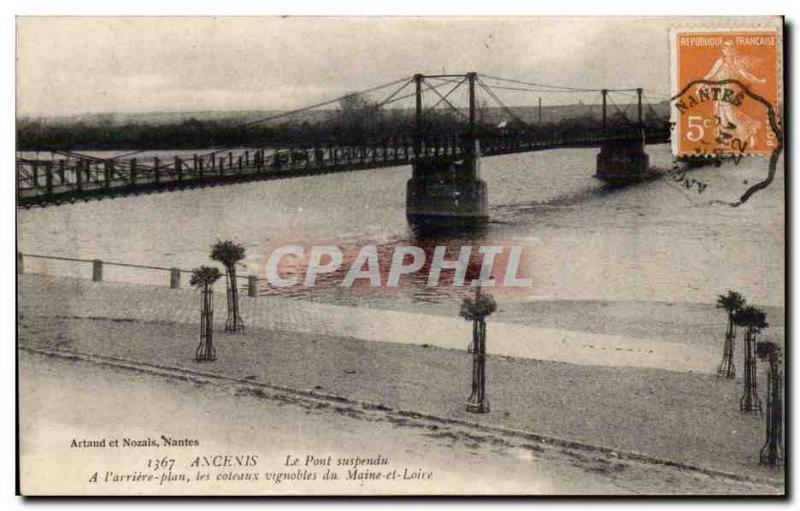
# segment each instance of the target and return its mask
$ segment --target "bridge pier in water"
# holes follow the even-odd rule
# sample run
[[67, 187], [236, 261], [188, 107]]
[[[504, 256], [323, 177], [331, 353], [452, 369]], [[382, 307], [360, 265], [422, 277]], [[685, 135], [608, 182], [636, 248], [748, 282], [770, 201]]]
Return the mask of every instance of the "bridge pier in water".
[[488, 193], [486, 183], [480, 179], [480, 152], [478, 140], [474, 140], [472, 149], [460, 159], [452, 155], [419, 158], [412, 164], [413, 172], [412, 177], [407, 183], [406, 206], [406, 216], [412, 227], [426, 229], [473, 227], [485, 224], [488, 220]]
[[643, 138], [607, 142], [602, 145], [596, 161], [596, 177], [611, 184], [623, 184], [640, 180], [646, 177], [649, 166], [649, 156], [644, 150], [644, 142]]
[[[637, 91], [638, 99], [638, 128], [634, 136], [622, 136], [617, 139], [612, 138], [601, 145], [601, 150], [596, 159], [596, 177], [612, 185], [622, 185], [640, 180], [646, 177], [649, 166], [649, 156], [645, 151], [645, 142], [643, 132], [642, 90], [640, 87]], [[604, 89], [602, 93], [602, 125], [604, 132], [607, 128], [607, 97], [608, 91]]]
[[[472, 228], [488, 222], [488, 193], [486, 183], [480, 179], [480, 143], [476, 136], [475, 113], [475, 84], [478, 74], [471, 72], [466, 75], [469, 85], [469, 123], [468, 130], [462, 141], [461, 154], [448, 154], [446, 149], [440, 155], [439, 140], [434, 141], [435, 148], [433, 156], [423, 155], [422, 144], [423, 134], [422, 87], [425, 77], [420, 74], [415, 75], [416, 93], [416, 122], [415, 157], [412, 163], [413, 177], [407, 182], [406, 205], [406, 217], [412, 227], [419, 230], [461, 228]], [[442, 75], [437, 77], [464, 79], [464, 75]], [[440, 95], [443, 102], [447, 98]]]
[[[327, 141], [318, 137], [286, 143], [273, 141], [266, 148], [244, 149], [237, 155], [227, 150], [227, 157], [219, 151], [184, 159], [176, 155], [172, 163], [163, 164], [158, 158], [123, 161], [120, 157], [104, 159], [70, 151], [52, 150], [64, 158], [58, 161], [17, 156], [16, 176], [18, 206], [29, 207], [197, 187], [315, 175], [390, 166], [413, 165], [413, 175], [406, 185], [407, 219], [412, 226], [453, 227], [459, 228], [480, 225], [488, 221], [488, 189], [480, 175], [481, 157], [567, 147], [602, 146], [596, 161], [596, 177], [612, 184], [623, 184], [649, 178], [649, 159], [644, 146], [646, 142], [668, 141], [669, 130], [649, 130], [646, 141], [642, 116], [642, 90], [638, 89], [639, 123], [635, 128], [622, 111], [617, 110], [622, 118], [606, 124], [606, 100], [609, 92], [630, 92], [634, 89], [603, 90], [603, 133], [598, 133], [597, 126], [580, 124], [577, 132], [544, 131], [545, 125], [534, 128], [511, 111], [475, 72], [465, 74], [417, 75], [369, 91], [404, 83], [376, 107], [416, 95], [416, 125], [412, 139], [401, 114], [398, 118], [398, 129], [388, 136], [384, 129], [395, 122], [394, 113], [384, 119], [374, 134], [370, 128], [359, 142], [338, 139], [335, 131]], [[482, 87], [514, 122], [507, 119], [495, 126], [487, 113], [476, 123], [476, 85]], [[464, 110], [447, 100], [455, 90], [469, 83], [469, 121], [466, 125], [437, 112], [438, 105], [444, 104], [464, 118]], [[423, 92], [438, 95], [423, 110]], [[417, 94], [400, 94], [415, 81]], [[281, 117], [313, 108], [309, 107], [277, 115]], [[494, 80], [527, 85], [523, 82], [488, 77]], [[423, 122], [430, 111], [437, 115], [429, 122]], [[437, 89], [446, 86], [450, 90], [441, 94]], [[428, 79], [443, 81], [432, 85]]]

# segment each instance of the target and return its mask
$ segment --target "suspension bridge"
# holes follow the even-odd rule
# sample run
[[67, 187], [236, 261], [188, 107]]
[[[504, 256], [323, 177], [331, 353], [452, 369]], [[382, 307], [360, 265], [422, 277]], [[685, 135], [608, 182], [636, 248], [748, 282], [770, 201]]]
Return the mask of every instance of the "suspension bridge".
[[[641, 88], [596, 89], [548, 85], [469, 72], [465, 74], [413, 75], [342, 97], [239, 124], [242, 131], [258, 124], [297, 121], [318, 110], [332, 118], [335, 129], [285, 141], [279, 135], [257, 147], [221, 148], [201, 154], [178, 151], [166, 158], [163, 151], [151, 156], [145, 149], [105, 158], [61, 148], [48, 150], [50, 159], [18, 153], [16, 161], [17, 202], [19, 207], [46, 206], [135, 194], [370, 169], [411, 165], [414, 173], [407, 187], [407, 215], [413, 224], [439, 221], [472, 223], [486, 220], [487, 194], [485, 183], [480, 179], [480, 157], [570, 147], [599, 147], [596, 176], [612, 183], [625, 182], [642, 177], [649, 163], [644, 145], [669, 141], [669, 128], [665, 113], [659, 115]], [[542, 123], [541, 95], [573, 95], [590, 99], [599, 95], [600, 105], [582, 105], [577, 118]], [[511, 106], [500, 97], [504, 94], [538, 95], [538, 108]], [[357, 101], [381, 94], [381, 100]], [[635, 116], [628, 117], [630, 107], [635, 107]], [[357, 105], [348, 112], [345, 102]], [[621, 108], [613, 98], [623, 98]]]

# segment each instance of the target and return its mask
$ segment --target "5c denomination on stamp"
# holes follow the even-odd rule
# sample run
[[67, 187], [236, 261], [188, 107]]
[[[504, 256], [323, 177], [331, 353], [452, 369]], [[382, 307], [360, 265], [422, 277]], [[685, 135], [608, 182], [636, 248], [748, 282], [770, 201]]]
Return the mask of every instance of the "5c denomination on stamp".
[[676, 156], [701, 155], [772, 155], [780, 146], [780, 79], [781, 33], [775, 28], [736, 28], [691, 29], [674, 29], [671, 33], [673, 151]]

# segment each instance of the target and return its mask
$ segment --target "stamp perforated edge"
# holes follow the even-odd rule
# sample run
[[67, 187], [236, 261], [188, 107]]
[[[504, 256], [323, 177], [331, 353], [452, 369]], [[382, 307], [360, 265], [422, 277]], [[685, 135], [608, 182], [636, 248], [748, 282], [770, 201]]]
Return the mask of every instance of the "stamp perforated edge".
[[[782, 16], [754, 19], [745, 17], [741, 18], [715, 18], [711, 20], [681, 22], [670, 26], [668, 39], [670, 58], [670, 124], [672, 128], [671, 139], [671, 151], [673, 156], [681, 155], [678, 133], [678, 114], [673, 106], [673, 102], [680, 91], [678, 87], [678, 73], [677, 36], [685, 32], [752, 32], [775, 31], [776, 35], [776, 64], [775, 68], [777, 91], [777, 104], [775, 109], [778, 122], [783, 129], [784, 88], [783, 45], [783, 38], [784, 20]], [[753, 157], [769, 157], [768, 153], [745, 153], [740, 156]], [[714, 154], [703, 154], [699, 156], [711, 158]]]

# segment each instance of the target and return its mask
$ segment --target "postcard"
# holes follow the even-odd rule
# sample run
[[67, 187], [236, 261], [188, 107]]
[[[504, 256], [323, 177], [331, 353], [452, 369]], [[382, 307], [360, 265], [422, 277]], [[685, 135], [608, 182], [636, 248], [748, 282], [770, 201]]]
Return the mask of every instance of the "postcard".
[[19, 493], [26, 496], [619, 496], [785, 496], [786, 195], [784, 157], [784, 20], [776, 17], [607, 17], [19, 16], [16, 25], [16, 237]]

